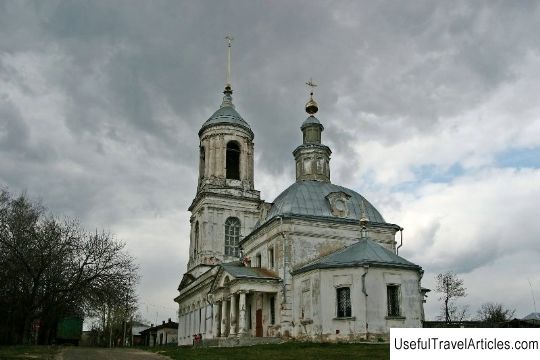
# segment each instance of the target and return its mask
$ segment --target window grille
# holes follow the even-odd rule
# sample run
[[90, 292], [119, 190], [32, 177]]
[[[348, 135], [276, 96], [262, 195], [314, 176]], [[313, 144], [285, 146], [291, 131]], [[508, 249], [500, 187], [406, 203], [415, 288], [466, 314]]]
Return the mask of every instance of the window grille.
[[225, 223], [225, 255], [234, 256], [239, 256], [239, 250], [238, 246], [240, 234], [240, 221], [236, 218], [231, 217], [227, 219]]
[[350, 288], [348, 287], [337, 288], [337, 317], [351, 317], [351, 307]]
[[387, 296], [388, 312], [388, 316], [396, 317], [401, 315], [400, 314], [399, 293], [399, 285], [388, 285], [387, 288]]

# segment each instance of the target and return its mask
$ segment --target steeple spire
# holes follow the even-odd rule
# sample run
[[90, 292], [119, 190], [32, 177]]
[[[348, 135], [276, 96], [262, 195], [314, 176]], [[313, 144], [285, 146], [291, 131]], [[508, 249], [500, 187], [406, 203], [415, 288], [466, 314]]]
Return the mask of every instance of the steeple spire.
[[234, 108], [234, 104], [232, 102], [232, 94], [233, 92], [231, 84], [231, 45], [234, 38], [228, 34], [225, 38], [227, 42], [227, 58], [226, 79], [226, 83], [225, 85], [223, 101], [220, 108], [226, 107], [230, 107]]
[[226, 83], [225, 88], [231, 88], [231, 46], [232, 42], [234, 39], [232, 36], [228, 35], [224, 38], [227, 42], [227, 66], [226, 79]]

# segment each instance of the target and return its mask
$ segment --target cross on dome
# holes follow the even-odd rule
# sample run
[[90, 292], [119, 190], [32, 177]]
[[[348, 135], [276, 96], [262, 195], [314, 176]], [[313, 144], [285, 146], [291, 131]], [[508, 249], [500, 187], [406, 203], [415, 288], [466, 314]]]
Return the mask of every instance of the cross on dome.
[[310, 93], [310, 98], [306, 104], [305, 109], [308, 114], [312, 116], [318, 111], [318, 105], [314, 99], [313, 100], [314, 88], [318, 86], [313, 81], [311, 77], [310, 80], [305, 84], [311, 88]]

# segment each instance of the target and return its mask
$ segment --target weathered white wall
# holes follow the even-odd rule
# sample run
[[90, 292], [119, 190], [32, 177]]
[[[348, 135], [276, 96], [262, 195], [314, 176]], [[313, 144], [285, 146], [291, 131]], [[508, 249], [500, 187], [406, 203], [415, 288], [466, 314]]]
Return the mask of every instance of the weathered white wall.
[[[387, 336], [391, 327], [421, 327], [422, 305], [422, 297], [419, 284], [420, 276], [416, 271], [400, 269], [370, 267], [365, 278], [367, 297], [362, 293], [362, 275], [366, 272], [364, 268], [327, 269], [315, 270], [295, 276], [293, 281], [294, 291], [293, 315], [294, 319], [294, 335], [299, 338], [308, 338], [321, 341], [329, 341], [339, 339], [357, 340], [365, 337], [367, 332], [372, 336]], [[345, 319], [336, 319], [337, 303], [336, 288], [341, 286], [349, 286], [351, 293], [351, 318]], [[400, 302], [401, 318], [392, 319], [387, 317], [387, 284], [400, 284]], [[305, 294], [310, 295], [310, 312], [305, 311]], [[304, 316], [302, 319], [302, 311], [304, 307]]]
[[[189, 264], [190, 268], [200, 263], [207, 264], [214, 264], [220, 262], [238, 261], [238, 257], [227, 256], [224, 254], [225, 250], [225, 222], [228, 217], [235, 217], [239, 219], [241, 226], [240, 233], [242, 238], [251, 232], [259, 218], [259, 202], [255, 199], [249, 199], [238, 197], [225, 198], [217, 196], [206, 195], [193, 210], [193, 215], [191, 219], [192, 228], [191, 233], [190, 259]], [[198, 247], [194, 257], [194, 242], [195, 233], [194, 224], [199, 221], [199, 235]]]
[[179, 300], [177, 300], [179, 307], [178, 316], [178, 332], [177, 341], [179, 345], [188, 345], [192, 344], [194, 334], [202, 333], [203, 338], [212, 338], [212, 322], [213, 318], [212, 310], [212, 306], [208, 304], [206, 296], [210, 290], [212, 275], [216, 271], [208, 273], [200, 279], [196, 280], [193, 284], [188, 285], [183, 291]]

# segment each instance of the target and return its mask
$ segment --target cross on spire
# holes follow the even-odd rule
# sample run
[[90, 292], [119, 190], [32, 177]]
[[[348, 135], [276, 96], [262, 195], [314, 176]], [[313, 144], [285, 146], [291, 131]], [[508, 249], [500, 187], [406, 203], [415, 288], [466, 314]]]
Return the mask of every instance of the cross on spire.
[[231, 46], [232, 42], [234, 39], [232, 36], [228, 35], [224, 38], [227, 42], [227, 64], [226, 83], [226, 87], [231, 87]]
[[318, 111], [318, 105], [313, 98], [314, 90], [314, 88], [318, 86], [313, 82], [312, 78], [307, 82], [305, 84], [311, 88], [310, 91], [310, 98], [306, 104], [305, 109], [308, 114], [312, 116]]
[[311, 88], [310, 93], [311, 97], [313, 94], [314, 88], [317, 87], [317, 84], [313, 83], [313, 81], [311, 77], [310, 80], [308, 82], [304, 83]]

